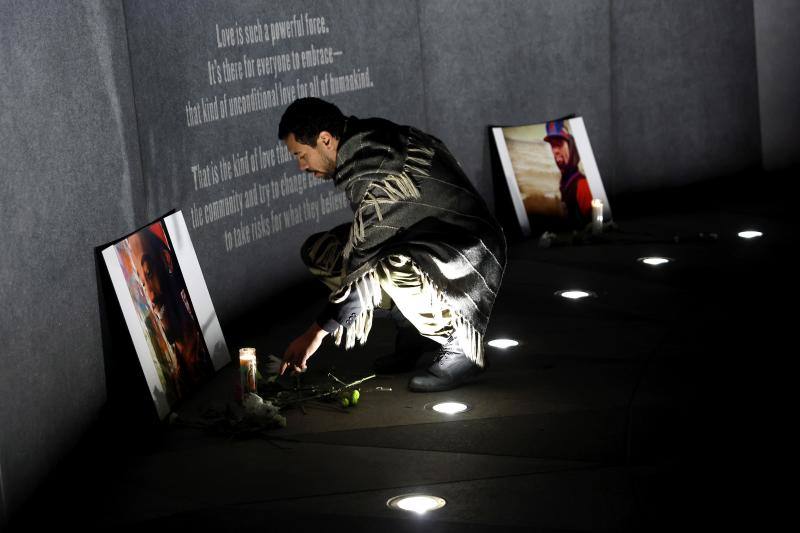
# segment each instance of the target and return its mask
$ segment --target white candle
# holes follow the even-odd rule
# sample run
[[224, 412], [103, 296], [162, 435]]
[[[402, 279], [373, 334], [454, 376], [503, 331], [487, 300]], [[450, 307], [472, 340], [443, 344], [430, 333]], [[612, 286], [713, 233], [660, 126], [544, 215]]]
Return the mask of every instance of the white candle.
[[240, 378], [242, 393], [249, 393], [247, 392], [257, 393], [256, 372], [257, 365], [256, 352], [255, 348], [240, 348], [239, 352], [240, 368]]
[[591, 201], [592, 213], [592, 233], [597, 234], [602, 233], [603, 221], [603, 204], [602, 200], [596, 198]]

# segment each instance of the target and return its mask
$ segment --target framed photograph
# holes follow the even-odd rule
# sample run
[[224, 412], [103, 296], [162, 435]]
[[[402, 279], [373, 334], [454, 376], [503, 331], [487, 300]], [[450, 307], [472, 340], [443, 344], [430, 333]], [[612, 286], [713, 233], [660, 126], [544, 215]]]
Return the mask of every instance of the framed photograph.
[[119, 240], [102, 250], [103, 259], [108, 271], [130, 335], [159, 416], [162, 420], [171, 410], [173, 405], [193, 392], [230, 361], [230, 355], [191, 241], [182, 213], [177, 212], [154, 222]]
[[576, 117], [550, 121], [539, 124], [510, 127], [493, 127], [492, 132], [517, 218], [524, 236], [529, 236], [547, 231], [552, 232], [584, 230], [604, 221], [611, 221], [611, 211], [582, 117]]

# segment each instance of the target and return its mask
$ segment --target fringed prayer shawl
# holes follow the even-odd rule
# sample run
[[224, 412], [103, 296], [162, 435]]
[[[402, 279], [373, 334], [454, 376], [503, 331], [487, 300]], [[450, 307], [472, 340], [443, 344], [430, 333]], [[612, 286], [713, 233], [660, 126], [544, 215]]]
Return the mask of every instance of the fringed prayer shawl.
[[465, 354], [480, 367], [484, 366], [483, 338], [504, 271], [506, 260], [506, 243], [502, 229], [455, 159], [441, 141], [412, 127], [400, 126], [382, 119], [360, 119], [349, 117], [339, 143], [334, 179], [336, 186], [344, 188], [354, 213], [354, 220], [343, 253], [343, 282], [341, 288], [331, 295], [331, 301], [340, 302], [355, 290], [363, 306], [361, 313], [347, 331], [341, 325], [334, 333], [336, 345], [340, 345], [344, 337], [346, 349], [365, 342], [371, 327], [373, 311], [382, 298], [377, 269], [392, 267], [388, 256], [398, 254], [411, 258], [413, 269], [421, 275], [424, 291], [450, 308], [454, 314], [455, 333]]

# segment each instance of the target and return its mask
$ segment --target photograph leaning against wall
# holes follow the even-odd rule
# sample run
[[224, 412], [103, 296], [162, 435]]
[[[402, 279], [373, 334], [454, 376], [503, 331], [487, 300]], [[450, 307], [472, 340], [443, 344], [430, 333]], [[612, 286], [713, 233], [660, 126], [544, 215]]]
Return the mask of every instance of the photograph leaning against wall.
[[190, 395], [211, 377], [215, 371], [230, 362], [230, 357], [182, 215], [178, 212], [144, 227], [105, 248], [102, 253], [149, 389], [160, 418], [164, 418], [176, 403]]
[[549, 121], [544, 123], [511, 127], [493, 127], [492, 132], [512, 201], [523, 235], [527, 237], [547, 232], [557, 232], [590, 230], [599, 218], [608, 222], [611, 218], [611, 211], [582, 117]]

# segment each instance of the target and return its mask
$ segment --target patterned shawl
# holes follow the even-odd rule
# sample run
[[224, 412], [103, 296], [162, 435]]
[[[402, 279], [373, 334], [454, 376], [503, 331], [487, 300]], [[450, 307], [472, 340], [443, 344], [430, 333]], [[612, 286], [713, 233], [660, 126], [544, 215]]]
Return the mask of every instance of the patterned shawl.
[[453, 156], [441, 141], [412, 127], [400, 126], [386, 120], [349, 117], [339, 144], [334, 179], [336, 186], [344, 188], [354, 213], [349, 239], [344, 248], [344, 275], [342, 287], [330, 297], [333, 302], [342, 301], [356, 290], [364, 309], [345, 334], [343, 326], [334, 332], [337, 346], [346, 335], [346, 349], [365, 342], [371, 326], [373, 308], [380, 302], [381, 292], [376, 273], [377, 267], [391, 268], [387, 256], [397, 253], [409, 257], [423, 281], [423, 290], [447, 305], [455, 314], [455, 332], [465, 354], [479, 366], [483, 366], [483, 338], [505, 268], [506, 244], [502, 229]]

